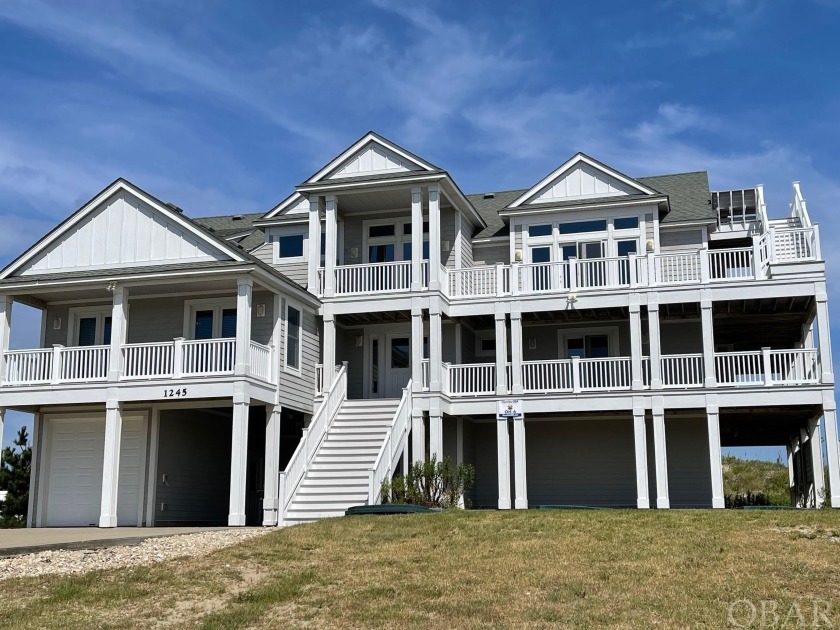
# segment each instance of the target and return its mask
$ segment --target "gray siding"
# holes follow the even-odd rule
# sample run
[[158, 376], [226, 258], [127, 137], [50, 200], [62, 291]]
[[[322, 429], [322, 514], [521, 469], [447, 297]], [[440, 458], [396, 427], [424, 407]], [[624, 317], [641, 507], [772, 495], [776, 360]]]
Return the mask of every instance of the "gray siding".
[[288, 407], [306, 413], [312, 413], [314, 405], [316, 364], [320, 363], [320, 337], [317, 318], [314, 312], [303, 307], [301, 334], [301, 368], [300, 373], [285, 370], [285, 346], [286, 338], [285, 297], [283, 303], [283, 330], [279, 344], [280, 351], [279, 355], [280, 367], [279, 371], [280, 403], [283, 407]]
[[364, 335], [364, 327], [346, 329], [336, 328], [336, 359], [339, 364], [343, 361], [348, 361], [348, 398], [355, 399], [364, 399], [364, 347], [357, 347], [355, 343], [356, 335]]
[[501, 243], [489, 245], [476, 245], [474, 249], [474, 263], [476, 266], [487, 265], [493, 265], [498, 263], [507, 264], [510, 262], [510, 251], [508, 242]]
[[[441, 209], [441, 259], [441, 264], [448, 268], [455, 268], [455, 242], [457, 237], [456, 226], [456, 212], [451, 209]], [[449, 250], [443, 249], [443, 243], [449, 244]]]
[[466, 220], [462, 218], [461, 246], [462, 256], [462, 267], [466, 268], [474, 266], [474, 253], [473, 244], [470, 235], [470, 226], [466, 224]]
[[670, 506], [676, 508], [683, 507], [710, 508], [712, 500], [710, 460], [708, 446], [708, 434], [705, 418], [688, 418], [680, 416], [671, 416], [666, 413], [666, 443]]
[[645, 215], [645, 242], [641, 243], [641, 249], [640, 253], [644, 253], [646, 250], [646, 241], [655, 242], [655, 238], [654, 215], [651, 213]]
[[129, 300], [129, 306], [127, 336], [128, 343], [145, 343], [169, 341], [177, 337], [183, 336], [184, 328], [184, 298], [172, 297], [174, 298], [162, 298], [135, 300]]
[[[273, 244], [268, 242], [253, 250], [251, 254], [267, 264], [270, 265], [285, 275], [286, 277], [304, 287], [308, 284], [308, 262], [279, 263], [274, 260]], [[308, 238], [305, 238], [304, 245], [305, 251], [308, 246]]]
[[662, 354], [701, 353], [703, 343], [701, 322], [697, 321], [681, 322], [683, 321], [673, 322], [665, 320], [660, 322], [661, 348]]
[[444, 323], [442, 326], [442, 359], [444, 362], [455, 363], [455, 323]]
[[[618, 346], [614, 356], [630, 356], [629, 322], [623, 321], [607, 324], [597, 323], [585, 323], [562, 326], [553, 325], [545, 326], [523, 326], [522, 332], [523, 342], [523, 360], [527, 361], [548, 360], [555, 360], [560, 358], [559, 336], [557, 331], [575, 329], [584, 329], [586, 334], [597, 334], [599, 330], [614, 327], [618, 329]], [[529, 339], [536, 339], [536, 349], [529, 349]]]
[[701, 229], [694, 229], [690, 230], [660, 230], [660, 251], [687, 250], [694, 251], [702, 247], [703, 241], [703, 234]]

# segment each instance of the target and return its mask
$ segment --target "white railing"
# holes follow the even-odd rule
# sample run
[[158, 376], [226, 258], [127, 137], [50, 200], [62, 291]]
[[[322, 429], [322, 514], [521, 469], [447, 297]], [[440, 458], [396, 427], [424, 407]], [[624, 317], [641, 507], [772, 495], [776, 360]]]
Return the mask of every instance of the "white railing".
[[[495, 266], [484, 266], [456, 269], [447, 269], [446, 277], [448, 290], [448, 294], [451, 298], [466, 297], [472, 297], [495, 296], [499, 294], [500, 274], [506, 275], [507, 267], [500, 265]], [[501, 293], [506, 292], [503, 285]]]
[[283, 524], [287, 507], [293, 498], [300, 483], [308, 470], [309, 466], [347, 395], [347, 366], [345, 362], [337, 373], [331, 388], [324, 395], [324, 399], [318, 409], [313, 416], [309, 426], [303, 430], [303, 435], [285, 470], [280, 472], [278, 506], [278, 525]]
[[520, 293], [533, 293], [556, 292], [567, 290], [569, 283], [569, 262], [561, 262], [516, 264], [511, 267], [512, 285]]
[[[412, 261], [399, 261], [398, 262], [374, 263], [355, 265], [343, 265], [335, 267], [335, 295], [363, 294], [379, 292], [392, 292], [409, 291], [411, 287], [411, 281]], [[428, 274], [427, 265], [424, 277]]]
[[718, 226], [739, 224], [744, 228], [756, 220], [759, 193], [757, 189], [745, 189], [743, 190], [717, 191], [712, 192], [712, 201], [718, 215]]
[[800, 185], [798, 181], [792, 183], [794, 194], [793, 199], [790, 205], [791, 211], [791, 216], [798, 219], [801, 226], [805, 228], [810, 227], [812, 225], [807, 208], [806, 202], [801, 192]]
[[581, 289], [630, 286], [631, 282], [630, 259], [626, 257], [612, 258], [576, 259], [574, 263], [575, 287]]
[[573, 359], [573, 369], [579, 369], [579, 375], [573, 373], [573, 378], [578, 375], [581, 390], [610, 390], [629, 389], [631, 385], [631, 359], [627, 357], [613, 357], [611, 358], [585, 359]]
[[749, 386], [764, 383], [764, 369], [761, 351], [751, 351], [747, 352], [728, 352], [715, 354], [715, 366], [717, 385]]
[[48, 383], [52, 378], [52, 371], [54, 350], [48, 347], [47, 349], [25, 350], [15, 350], [6, 352], [4, 356], [6, 363], [6, 380], [4, 384], [11, 385]]
[[653, 282], [657, 284], [668, 284], [699, 283], [702, 277], [700, 252], [679, 253], [659, 254], [653, 256], [654, 274]]
[[272, 352], [272, 348], [254, 341], [250, 341], [250, 370], [252, 375], [265, 380], [270, 381], [272, 376], [271, 370], [272, 360], [271, 362]]
[[753, 248], [741, 248], [739, 249], [711, 250], [706, 251], [709, 263], [709, 277], [710, 281], [741, 280], [747, 278], [752, 278], [756, 276], [756, 270], [753, 263]]
[[174, 358], [174, 341], [163, 342], [132, 344], [127, 344], [122, 347], [123, 367], [123, 378], [131, 379], [138, 378], [146, 378], [169, 377], [173, 376]]
[[79, 382], [104, 380], [108, 377], [110, 346], [92, 346], [70, 347], [61, 349], [60, 360], [59, 379], [64, 382]]
[[773, 350], [769, 351], [770, 366], [769, 370], [772, 383], [777, 384], [795, 385], [800, 384], [815, 384], [820, 382], [819, 350], [815, 349], [792, 349], [790, 350]]
[[679, 355], [661, 355], [661, 378], [663, 387], [691, 387], [704, 386], [703, 354], [681, 354]]
[[522, 365], [523, 375], [523, 388], [526, 393], [542, 393], [572, 391], [573, 387], [572, 370], [572, 360], [555, 360], [553, 361], [523, 361]]
[[817, 226], [803, 228], [792, 228], [788, 229], [772, 228], [774, 261], [786, 261], [815, 260], [820, 258], [818, 249], [819, 243]]
[[496, 388], [496, 364], [482, 363], [480, 364], [444, 364], [446, 375], [447, 393], [451, 396], [486, 395], [495, 394]]
[[381, 504], [381, 489], [383, 481], [391, 479], [398, 463], [406, 448], [409, 431], [411, 427], [412, 403], [412, 384], [410, 380], [404, 390], [392, 423], [387, 433], [385, 440], [369, 473], [368, 505]]
[[233, 372], [235, 359], [235, 338], [221, 338], [220, 339], [192, 340], [183, 342], [182, 357], [182, 363], [180, 373], [185, 376], [204, 376], [229, 374]]

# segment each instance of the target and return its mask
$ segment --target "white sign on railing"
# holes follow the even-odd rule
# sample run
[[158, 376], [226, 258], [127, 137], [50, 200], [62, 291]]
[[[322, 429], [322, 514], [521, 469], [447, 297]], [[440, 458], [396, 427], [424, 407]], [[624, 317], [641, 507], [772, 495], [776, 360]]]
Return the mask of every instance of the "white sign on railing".
[[504, 399], [497, 402], [497, 419], [515, 419], [519, 418], [524, 419], [523, 402], [521, 399]]

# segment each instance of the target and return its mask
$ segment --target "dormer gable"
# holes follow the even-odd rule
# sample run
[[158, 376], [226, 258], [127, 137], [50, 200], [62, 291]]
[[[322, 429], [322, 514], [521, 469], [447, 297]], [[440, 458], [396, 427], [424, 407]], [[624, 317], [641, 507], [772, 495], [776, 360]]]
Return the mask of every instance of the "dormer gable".
[[582, 153], [578, 153], [516, 199], [509, 207], [513, 208], [538, 204], [634, 195], [655, 195], [656, 191]]
[[121, 178], [106, 188], [3, 270], [0, 278], [104, 269], [120, 269], [172, 264], [220, 261], [243, 261], [244, 257], [233, 248], [213, 236], [182, 215], [180, 211], [163, 203]]

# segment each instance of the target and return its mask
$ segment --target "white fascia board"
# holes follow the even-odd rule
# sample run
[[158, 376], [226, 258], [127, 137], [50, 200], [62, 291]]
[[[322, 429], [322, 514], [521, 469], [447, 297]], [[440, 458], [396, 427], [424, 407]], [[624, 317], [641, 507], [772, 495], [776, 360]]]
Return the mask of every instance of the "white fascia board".
[[[396, 178], [372, 179], [363, 181], [345, 182], [341, 182], [341, 180], [332, 180], [328, 183], [315, 183], [311, 184], [307, 183], [297, 187], [298, 191], [305, 195], [316, 193], [322, 193], [345, 190], [350, 190], [367, 187], [396, 187], [417, 182], [426, 182], [439, 181], [446, 178], [446, 174], [442, 172], [431, 174], [423, 174], [420, 176], [410, 176], [411, 172], [407, 172], [405, 177]], [[415, 171], [414, 173], [423, 173]]]
[[258, 225], [267, 220], [273, 218], [279, 214], [280, 214], [288, 207], [300, 201], [302, 196], [300, 192], [295, 191], [257, 221], [252, 224]]
[[676, 229], [686, 227], [700, 227], [712, 225], [716, 225], [716, 219], [710, 219], [703, 221], [687, 221], [663, 223], [659, 223], [660, 230], [673, 228]]
[[600, 171], [605, 173], [634, 188], [640, 191], [640, 193], [653, 195], [660, 194], [654, 190], [613, 169], [595, 161], [581, 153], [577, 153], [514, 201], [509, 207], [513, 208], [518, 207], [528, 199], [533, 196], [564, 172], [570, 169], [578, 163], [583, 162]]
[[292, 219], [274, 220], [261, 220], [252, 224], [256, 227], [263, 228], [280, 227], [290, 225], [308, 224], [309, 220], [308, 216], [304, 216], [304, 217]]
[[510, 235], [504, 236], [491, 237], [479, 239], [475, 239], [471, 241], [474, 246], [485, 246], [501, 244], [507, 244], [510, 239]]
[[31, 260], [81, 221], [110, 197], [120, 191], [124, 191], [130, 193], [194, 235], [199, 239], [215, 249], [223, 252], [235, 261], [240, 262], [246, 261], [235, 249], [220, 238], [209, 238], [206, 233], [179, 213], [172, 210], [148, 195], [125, 180], [119, 179], [109, 186], [33, 246], [4, 268], [0, 274], [0, 280], [9, 277], [12, 273]]
[[395, 153], [407, 160], [416, 164], [426, 170], [435, 170], [434, 166], [414, 156], [407, 153], [402, 149], [371, 132], [369, 132], [359, 140], [331, 161], [306, 181], [307, 184], [312, 183], [316, 183], [320, 181], [339, 166], [343, 162], [348, 159], [356, 152], [362, 148], [370, 142], [374, 142]]
[[462, 212], [466, 211], [476, 222], [476, 224], [482, 227], [486, 227], [485, 221], [450, 177], [447, 174], [442, 181], [442, 187], [451, 204], [456, 198], [459, 203], [453, 205]]
[[668, 201], [667, 195], [658, 195], [645, 198], [626, 201], [621, 201], [621, 197], [616, 198], [618, 201], [601, 202], [592, 204], [582, 204], [570, 206], [563, 206], [535, 207], [529, 206], [525, 209], [516, 210], [506, 209], [499, 212], [499, 216], [505, 217], [516, 216], [524, 216], [571, 211], [595, 209], [607, 209], [626, 206], [639, 206], [654, 205]]

